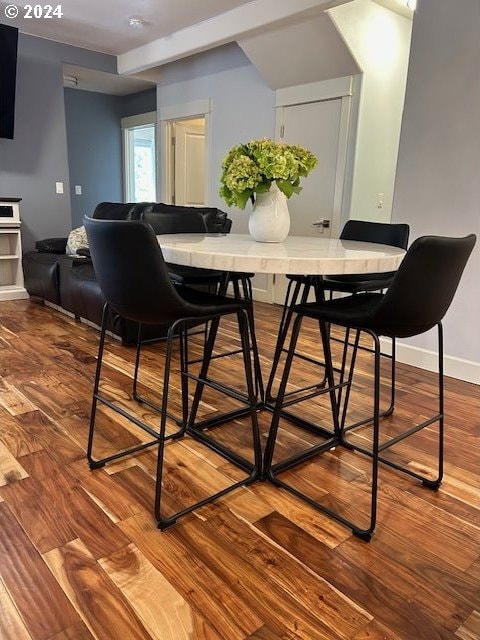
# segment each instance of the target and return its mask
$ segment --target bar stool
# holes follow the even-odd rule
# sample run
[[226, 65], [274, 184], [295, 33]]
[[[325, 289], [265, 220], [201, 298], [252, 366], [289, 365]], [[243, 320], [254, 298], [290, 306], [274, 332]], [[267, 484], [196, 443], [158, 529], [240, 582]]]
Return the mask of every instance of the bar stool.
[[[177, 288], [172, 284], [152, 226], [140, 221], [111, 221], [86, 218], [84, 220], [96, 275], [106, 300], [103, 317], [92, 401], [92, 408], [87, 448], [87, 458], [91, 469], [102, 467], [107, 463], [157, 445], [157, 464], [154, 512], [158, 527], [163, 529], [171, 525], [180, 517], [244, 484], [250, 483], [258, 477], [261, 467], [261, 445], [256, 412], [257, 400], [253, 382], [249, 340], [248, 303], [205, 293], [187, 288]], [[108, 305], [130, 320], [143, 324], [168, 324], [160, 422], [158, 431], [114, 403], [99, 390], [105, 339], [105, 319]], [[162, 512], [162, 505], [165, 443], [169, 440], [183, 437], [185, 433], [197, 439], [244, 471], [245, 478], [167, 517]], [[188, 371], [188, 328], [194, 324], [209, 322], [217, 323], [223, 316], [236, 315], [241, 340], [247, 392], [242, 392], [219, 381], [212, 382], [207, 375], [211, 357], [205, 357], [198, 377]], [[188, 414], [188, 379], [194, 379], [202, 389], [208, 386], [248, 406], [251, 421], [253, 461], [248, 459], [206, 434], [195, 429], [195, 410]], [[94, 457], [93, 450], [98, 403], [103, 404], [128, 419], [154, 438], [149, 441], [99, 459]], [[172, 434], [166, 435], [168, 397], [174, 339], [177, 333], [180, 338], [180, 348], [183, 420], [180, 428]], [[205, 353], [211, 354], [216, 332], [209, 332]]]
[[[425, 236], [418, 239], [411, 246], [385, 293], [366, 293], [327, 301], [301, 304], [294, 307], [296, 316], [265, 452], [264, 465], [268, 479], [306, 501], [311, 505], [352, 529], [353, 533], [364, 540], [370, 540], [375, 528], [377, 511], [378, 467], [380, 462], [419, 480], [428, 488], [437, 489], [442, 481], [443, 473], [444, 400], [443, 387], [443, 335], [441, 322], [451, 303], [476, 240], [473, 234], [463, 238], [452, 238]], [[438, 411], [435, 415], [380, 444], [380, 337], [405, 338], [421, 334], [436, 326], [438, 331]], [[329, 393], [335, 432], [326, 441], [274, 464], [273, 459], [280, 419], [285, 401], [288, 379], [302, 323], [306, 316], [320, 322], [328, 386], [317, 393]], [[321, 503], [279, 477], [280, 473], [312, 458], [319, 453], [340, 445], [369, 456], [372, 462], [372, 477], [369, 521], [367, 526], [361, 526]], [[339, 420], [338, 394], [344, 383], [337, 384], [334, 375], [327, 325], [337, 325], [369, 335], [374, 341], [373, 437], [371, 449], [351, 443]], [[434, 423], [438, 423], [438, 469], [436, 477], [431, 479], [380, 455], [391, 447]], [[295, 402], [302, 402], [306, 397], [300, 397]]]

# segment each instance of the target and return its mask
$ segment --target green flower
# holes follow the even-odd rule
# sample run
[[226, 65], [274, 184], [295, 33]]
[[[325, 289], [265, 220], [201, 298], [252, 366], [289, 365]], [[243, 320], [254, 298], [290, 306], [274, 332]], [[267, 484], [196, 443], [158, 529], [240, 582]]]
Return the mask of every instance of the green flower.
[[222, 164], [220, 195], [228, 205], [244, 209], [249, 198], [253, 199], [253, 193], [268, 191], [274, 180], [278, 187], [288, 198], [292, 195], [301, 191], [300, 182], [300, 177], [306, 177], [317, 164], [317, 158], [307, 149], [301, 146], [278, 143], [270, 139], [253, 140], [243, 145], [236, 145], [229, 151]]

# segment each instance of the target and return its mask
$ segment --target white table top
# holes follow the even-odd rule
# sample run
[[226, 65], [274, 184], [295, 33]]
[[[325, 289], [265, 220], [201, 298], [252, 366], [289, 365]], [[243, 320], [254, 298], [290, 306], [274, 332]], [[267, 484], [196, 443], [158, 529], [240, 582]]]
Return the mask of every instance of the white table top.
[[176, 264], [227, 271], [307, 275], [314, 275], [388, 272], [396, 270], [404, 257], [405, 250], [385, 245], [316, 237], [289, 236], [283, 243], [262, 243], [254, 241], [248, 234], [168, 234], [156, 236], [166, 261]]

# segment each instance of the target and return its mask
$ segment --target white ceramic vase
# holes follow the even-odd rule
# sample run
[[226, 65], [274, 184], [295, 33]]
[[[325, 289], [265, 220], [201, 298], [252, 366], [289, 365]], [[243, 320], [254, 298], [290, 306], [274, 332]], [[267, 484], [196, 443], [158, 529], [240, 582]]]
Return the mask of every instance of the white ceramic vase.
[[265, 193], [256, 193], [254, 206], [250, 215], [248, 224], [249, 232], [253, 239], [259, 242], [282, 242], [288, 235], [290, 228], [290, 218], [286, 196], [280, 191], [274, 182], [269, 191]]

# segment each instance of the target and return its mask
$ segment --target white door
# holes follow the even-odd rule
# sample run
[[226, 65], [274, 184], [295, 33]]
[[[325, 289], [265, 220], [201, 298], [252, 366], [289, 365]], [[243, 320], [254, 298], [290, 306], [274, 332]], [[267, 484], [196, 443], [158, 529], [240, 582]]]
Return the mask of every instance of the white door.
[[[339, 182], [338, 168], [339, 149], [343, 143], [342, 118], [342, 98], [327, 100], [278, 108], [276, 136], [286, 142], [305, 146], [317, 156], [318, 164], [314, 171], [301, 181], [302, 190], [299, 195], [294, 195], [288, 200], [291, 222], [290, 235], [330, 237], [332, 228], [339, 229], [339, 223], [337, 219], [341, 214], [341, 192], [343, 188], [343, 172]], [[284, 300], [287, 280], [284, 276], [275, 275], [273, 298], [277, 304], [283, 304]], [[313, 226], [320, 221], [325, 221], [326, 226]]]
[[205, 206], [205, 127], [204, 118], [186, 121], [176, 121], [175, 126], [175, 147], [174, 194], [175, 204], [187, 206]]

